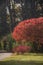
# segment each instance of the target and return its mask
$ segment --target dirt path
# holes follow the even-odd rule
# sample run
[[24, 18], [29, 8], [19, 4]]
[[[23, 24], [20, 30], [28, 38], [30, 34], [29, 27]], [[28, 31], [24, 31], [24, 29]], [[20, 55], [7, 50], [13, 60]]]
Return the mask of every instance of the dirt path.
[[11, 56], [13, 54], [11, 53], [0, 53], [0, 61], [1, 61], [6, 58]]

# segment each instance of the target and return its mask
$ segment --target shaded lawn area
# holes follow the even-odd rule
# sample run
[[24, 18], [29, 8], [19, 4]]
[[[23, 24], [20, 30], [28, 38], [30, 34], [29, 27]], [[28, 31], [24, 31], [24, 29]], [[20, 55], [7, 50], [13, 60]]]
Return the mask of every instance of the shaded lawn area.
[[4, 61], [0, 62], [0, 65], [43, 65], [43, 62], [35, 61], [18, 61], [13, 60], [9, 61]]
[[24, 55], [26, 54], [22, 55], [14, 55], [14, 53], [11, 57], [7, 58], [2, 61], [0, 61], [0, 65], [43, 65], [43, 54], [36, 54], [38, 55], [34, 54], [28, 54]]

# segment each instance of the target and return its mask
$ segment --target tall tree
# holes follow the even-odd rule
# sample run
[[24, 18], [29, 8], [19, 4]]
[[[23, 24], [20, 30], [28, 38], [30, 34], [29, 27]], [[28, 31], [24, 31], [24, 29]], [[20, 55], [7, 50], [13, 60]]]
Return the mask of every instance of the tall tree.
[[0, 36], [6, 35], [7, 32], [8, 34], [9, 27], [8, 29], [8, 25], [6, 21], [6, 7], [5, 9], [6, 5], [5, 3], [7, 2], [3, 0], [4, 1], [0, 1], [1, 5], [0, 3], [0, 32], [1, 30]]

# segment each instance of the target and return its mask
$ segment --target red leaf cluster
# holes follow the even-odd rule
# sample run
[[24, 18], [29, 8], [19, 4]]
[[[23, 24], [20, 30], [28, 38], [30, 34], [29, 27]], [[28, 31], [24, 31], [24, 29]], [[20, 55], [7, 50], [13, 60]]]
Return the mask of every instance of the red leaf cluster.
[[17, 41], [24, 40], [32, 41], [36, 40], [34, 41], [39, 40], [40, 43], [43, 43], [43, 17], [39, 17], [41, 18], [34, 18], [22, 21], [15, 27], [12, 34], [12, 38], [16, 40]]
[[22, 52], [20, 53], [30, 52], [31, 51], [31, 47], [29, 46], [18, 46], [12, 49], [13, 52], [19, 52], [17, 53]]

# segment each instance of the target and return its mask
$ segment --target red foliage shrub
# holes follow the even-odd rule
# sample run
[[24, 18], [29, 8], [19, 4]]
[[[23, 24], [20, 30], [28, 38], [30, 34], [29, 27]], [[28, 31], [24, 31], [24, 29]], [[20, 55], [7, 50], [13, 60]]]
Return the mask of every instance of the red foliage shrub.
[[19, 23], [14, 29], [12, 34], [12, 38], [16, 40], [16, 41], [23, 40], [34, 41], [35, 39], [35, 41], [39, 40], [40, 43], [43, 43], [43, 17], [39, 17], [41, 18], [35, 18], [27, 20], [25, 20]]
[[18, 52], [16, 53], [22, 52], [20, 53], [30, 52], [32, 48], [30, 47], [32, 46], [18, 46], [14, 48], [13, 47], [12, 52]]

